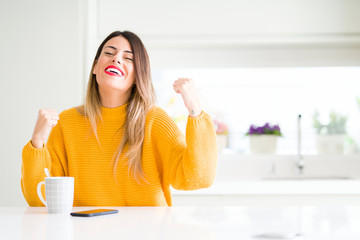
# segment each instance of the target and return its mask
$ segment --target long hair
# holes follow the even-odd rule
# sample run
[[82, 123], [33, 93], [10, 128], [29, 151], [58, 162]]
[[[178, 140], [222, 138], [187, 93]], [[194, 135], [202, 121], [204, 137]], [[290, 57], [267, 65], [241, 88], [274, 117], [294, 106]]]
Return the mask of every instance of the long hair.
[[[135, 34], [129, 31], [115, 31], [105, 38], [99, 47], [95, 56], [90, 73], [83, 113], [88, 118], [97, 140], [97, 124], [101, 119], [101, 105], [99, 89], [95, 74], [93, 74], [94, 67], [107, 41], [114, 37], [121, 36], [128, 40], [132, 49], [134, 66], [134, 85], [132, 86], [130, 98], [126, 108], [126, 120], [123, 126], [123, 137], [119, 144], [117, 151], [114, 156], [114, 162], [113, 170], [115, 175], [117, 165], [121, 156], [125, 161], [127, 158], [128, 170], [139, 184], [139, 178], [145, 180], [145, 176], [142, 167], [141, 159], [143, 142], [145, 134], [145, 120], [147, 112], [153, 107], [156, 101], [155, 91], [152, 84], [149, 58], [146, 50], [140, 38]], [[121, 154], [126, 148], [127, 151]]]

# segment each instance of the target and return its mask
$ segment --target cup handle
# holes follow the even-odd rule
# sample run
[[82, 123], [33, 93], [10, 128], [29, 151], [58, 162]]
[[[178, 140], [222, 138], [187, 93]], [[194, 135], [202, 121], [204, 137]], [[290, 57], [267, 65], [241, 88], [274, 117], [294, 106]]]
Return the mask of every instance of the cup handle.
[[47, 207], [47, 204], [44, 198], [43, 197], [41, 190], [41, 186], [44, 184], [45, 186], [45, 182], [44, 181], [40, 182], [37, 186], [37, 192], [38, 196], [43, 204]]

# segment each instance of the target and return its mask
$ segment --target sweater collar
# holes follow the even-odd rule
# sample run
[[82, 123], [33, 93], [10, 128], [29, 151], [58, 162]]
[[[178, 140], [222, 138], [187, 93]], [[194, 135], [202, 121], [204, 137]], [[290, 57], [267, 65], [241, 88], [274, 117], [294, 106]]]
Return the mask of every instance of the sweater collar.
[[118, 107], [113, 108], [101, 107], [102, 113], [102, 119], [105, 120], [119, 120], [124, 119], [124, 118], [126, 115], [126, 109], [128, 104], [127, 103], [123, 105]]

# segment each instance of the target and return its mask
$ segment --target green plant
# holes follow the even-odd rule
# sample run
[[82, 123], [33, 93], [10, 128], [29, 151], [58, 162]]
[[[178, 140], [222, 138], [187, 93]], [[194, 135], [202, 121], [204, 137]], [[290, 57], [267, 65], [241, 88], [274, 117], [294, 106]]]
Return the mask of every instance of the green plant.
[[313, 115], [313, 126], [316, 130], [318, 135], [319, 134], [345, 134], [346, 130], [347, 116], [334, 112], [336, 111], [331, 111], [329, 115], [329, 122], [326, 124], [321, 123], [319, 119], [320, 114], [319, 113], [316, 109]]

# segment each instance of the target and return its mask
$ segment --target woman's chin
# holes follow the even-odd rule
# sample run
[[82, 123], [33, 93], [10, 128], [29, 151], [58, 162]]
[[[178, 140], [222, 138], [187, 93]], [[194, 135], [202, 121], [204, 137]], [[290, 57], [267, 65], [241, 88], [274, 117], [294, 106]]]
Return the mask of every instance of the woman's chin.
[[124, 86], [123, 84], [119, 84], [110, 83], [106, 84], [99, 85], [100, 94], [102, 92], [104, 92], [108, 93], [112, 91], [117, 92], [121, 92], [123, 93], [128, 91], [130, 87], [128, 86]]

